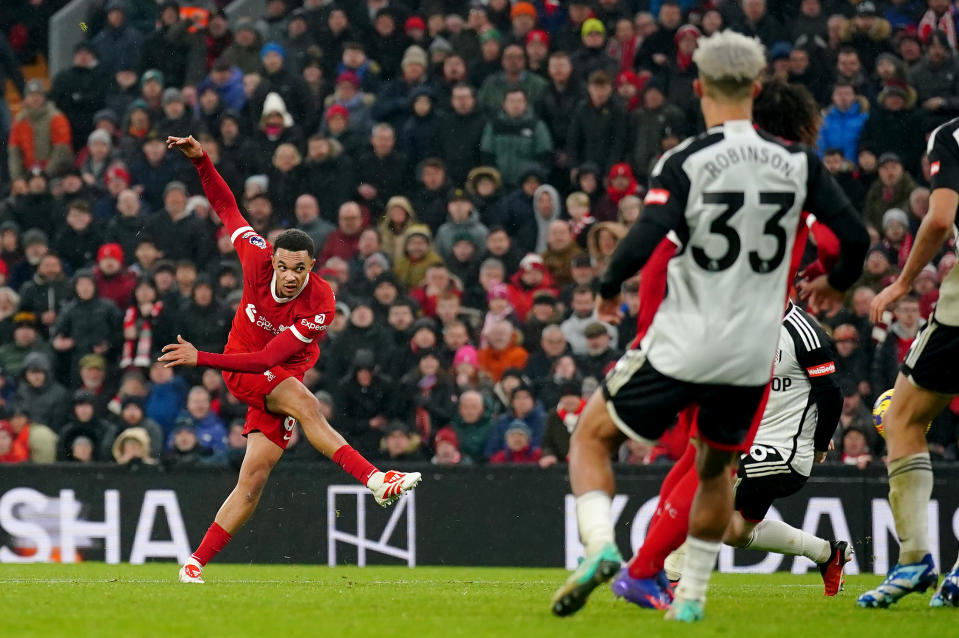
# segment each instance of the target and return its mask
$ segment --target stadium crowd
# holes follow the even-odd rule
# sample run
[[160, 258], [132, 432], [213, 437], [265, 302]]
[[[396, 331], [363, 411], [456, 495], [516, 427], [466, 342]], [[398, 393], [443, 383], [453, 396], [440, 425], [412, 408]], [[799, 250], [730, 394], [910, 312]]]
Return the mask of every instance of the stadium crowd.
[[[959, 114], [958, 8], [948, 0], [561, 0], [361, 0], [267, 0], [264, 16], [229, 20], [219, 2], [94, 1], [86, 39], [74, 48], [72, 65], [49, 80], [24, 80], [19, 65], [42, 53], [45, 24], [13, 10], [0, 43], [0, 73], [23, 98], [16, 115], [0, 99], [0, 125], [6, 142], [0, 218], [0, 462], [109, 461], [146, 465], [234, 464], [242, 460], [244, 407], [230, 395], [215, 370], [163, 368], [156, 353], [179, 334], [202, 350], [221, 352], [240, 298], [242, 277], [236, 256], [188, 161], [165, 146], [166, 136], [195, 134], [231, 187], [253, 227], [269, 239], [288, 226], [303, 229], [317, 242], [317, 271], [337, 291], [337, 317], [306, 380], [334, 424], [359, 452], [376, 458], [443, 463], [564, 463], [576, 416], [604, 373], [636, 336], [637, 280], [624, 287], [623, 321], [615, 326], [595, 321], [595, 284], [613, 249], [639, 215], [652, 166], [663, 153], [704, 128], [691, 84], [697, 73], [691, 59], [699, 38], [727, 27], [761, 39], [769, 56], [768, 76], [806, 86], [824, 110], [817, 152], [863, 215], [874, 241], [861, 278], [838, 313], [820, 318], [833, 336], [845, 400], [832, 460], [861, 467], [881, 463], [882, 443], [871, 424], [871, 401], [894, 383], [900, 361], [936, 302], [940, 280], [956, 264], [955, 252], [945, 249], [881, 326], [869, 323], [869, 301], [903, 266], [929, 200], [925, 139], [935, 127]], [[683, 452], [687, 433], [676, 427], [654, 448], [630, 442], [619, 451], [619, 461], [637, 464], [668, 462]], [[958, 402], [928, 432], [935, 459], [957, 460]], [[297, 431], [286, 458], [320, 458]], [[49, 14], [61, 3], [38, 0], [21, 3]]]

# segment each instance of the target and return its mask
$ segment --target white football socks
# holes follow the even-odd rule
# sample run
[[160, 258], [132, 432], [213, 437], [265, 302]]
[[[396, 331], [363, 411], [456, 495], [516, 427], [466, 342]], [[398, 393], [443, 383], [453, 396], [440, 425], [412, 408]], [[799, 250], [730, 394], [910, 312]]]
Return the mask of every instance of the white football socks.
[[802, 531], [783, 522], [774, 520], [763, 520], [754, 528], [748, 541], [744, 547], [748, 549], [764, 551], [790, 555], [803, 555], [818, 564], [825, 562], [830, 559], [830, 545], [828, 541]]
[[910, 455], [888, 463], [889, 487], [889, 500], [900, 541], [900, 549], [899, 564], [908, 564], [920, 562], [929, 551], [927, 512], [933, 485], [933, 476], [929, 452]]
[[682, 577], [676, 591], [676, 599], [699, 601], [704, 604], [709, 580], [716, 563], [722, 543], [703, 540], [690, 535], [685, 542], [686, 552], [682, 569]]
[[611, 520], [611, 497], [602, 490], [593, 490], [576, 497], [576, 513], [580, 538], [585, 548], [586, 555], [590, 556], [597, 553], [608, 543], [614, 543], [614, 532]]

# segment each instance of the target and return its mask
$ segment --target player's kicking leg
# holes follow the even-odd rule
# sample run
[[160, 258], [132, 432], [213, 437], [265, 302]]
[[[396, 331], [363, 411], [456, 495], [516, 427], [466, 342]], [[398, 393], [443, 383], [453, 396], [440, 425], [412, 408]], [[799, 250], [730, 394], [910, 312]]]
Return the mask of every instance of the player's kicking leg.
[[611, 514], [611, 497], [614, 491], [614, 481], [611, 460], [612, 451], [624, 440], [624, 436], [610, 418], [602, 391], [598, 389], [589, 400], [572, 435], [570, 447], [570, 478], [573, 493], [576, 499], [576, 511], [580, 537], [585, 549], [585, 558], [564, 584], [555, 593], [552, 600], [552, 612], [560, 616], [570, 615], [582, 608], [591, 592], [614, 575], [623, 560], [615, 543]]
[[842, 589], [844, 581], [843, 572], [846, 564], [852, 557], [852, 549], [846, 541], [830, 541], [814, 536], [780, 521], [764, 519], [757, 522], [745, 519], [740, 512], [734, 512], [724, 538], [724, 543], [738, 548], [792, 555], [802, 555], [816, 563], [824, 582], [824, 595], [833, 597]]
[[332, 460], [370, 489], [376, 502], [383, 507], [391, 505], [405, 493], [413, 489], [421, 480], [421, 474], [417, 472], [406, 473], [390, 470], [384, 473], [379, 470], [349, 445], [339, 433], [333, 429], [321, 412], [318, 401], [302, 382], [294, 378], [288, 378], [279, 384], [266, 398], [266, 407], [270, 412], [289, 415], [300, 423], [307, 438], [316, 449]]
[[203, 584], [202, 570], [206, 563], [229, 543], [233, 534], [248, 520], [255, 510], [270, 473], [284, 451], [260, 432], [251, 432], [248, 437], [246, 450], [239, 474], [236, 486], [224, 502], [198, 548], [186, 563], [180, 568], [179, 579], [182, 583]]
[[[925, 435], [926, 427], [945, 407], [952, 398], [915, 387], [901, 373], [897, 379], [893, 397], [885, 417], [885, 429], [888, 452], [889, 500], [900, 542], [899, 561], [877, 588], [863, 593], [858, 600], [859, 606], [868, 608], [887, 607], [909, 593], [925, 591], [937, 583], [938, 577], [929, 549], [927, 509], [933, 487], [933, 474]], [[941, 601], [945, 592], [937, 592], [934, 603]]]

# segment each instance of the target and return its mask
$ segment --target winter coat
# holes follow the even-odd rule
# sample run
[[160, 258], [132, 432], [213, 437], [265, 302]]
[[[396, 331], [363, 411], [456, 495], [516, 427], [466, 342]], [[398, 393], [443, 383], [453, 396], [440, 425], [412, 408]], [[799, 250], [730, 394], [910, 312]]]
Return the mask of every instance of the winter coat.
[[125, 22], [120, 28], [115, 28], [108, 24], [92, 39], [91, 44], [96, 52], [99, 63], [105, 73], [111, 76], [119, 69], [126, 69], [135, 68], [142, 47], [143, 37], [139, 31]]
[[549, 248], [541, 253], [543, 259], [547, 269], [555, 282], [556, 288], [561, 288], [572, 283], [572, 277], [570, 273], [571, 265], [572, 260], [583, 252], [579, 245], [575, 241], [571, 241], [569, 245], [561, 251], [554, 250]]
[[[507, 90], [515, 85], [507, 79], [505, 71], [499, 71], [487, 77], [480, 88], [477, 98], [479, 108], [488, 116], [495, 119], [501, 111], [503, 103]], [[527, 96], [529, 105], [537, 113], [542, 112], [544, 98], [548, 84], [546, 80], [534, 73], [527, 71], [522, 73], [516, 86], [523, 89]]]
[[67, 423], [60, 434], [58, 456], [57, 461], [73, 461], [72, 449], [73, 443], [79, 436], [84, 436], [90, 439], [93, 445], [93, 461], [109, 462], [112, 458], [111, 447], [116, 436], [116, 429], [114, 425], [105, 420], [94, 417], [91, 421], [83, 422], [72, 420]]
[[164, 440], [172, 432], [177, 416], [185, 405], [187, 394], [189, 388], [183, 377], [175, 376], [171, 381], [161, 384], [152, 384], [144, 404], [144, 411], [146, 416], [154, 420], [164, 429]]
[[513, 451], [505, 448], [494, 453], [489, 460], [490, 464], [536, 464], [542, 456], [541, 448], [528, 446], [518, 451]]
[[[58, 432], [65, 416], [65, 409], [70, 403], [70, 393], [54, 379], [52, 369], [52, 359], [41, 353], [35, 352], [29, 354], [24, 358], [23, 367], [15, 398], [16, 404], [23, 407], [26, 411], [31, 422], [43, 424]], [[28, 367], [42, 369], [46, 375], [44, 383], [40, 388], [35, 388], [25, 381], [25, 372]]]
[[682, 111], [674, 105], [666, 104], [660, 109], [653, 111], [638, 109], [630, 117], [629, 135], [631, 140], [629, 161], [636, 177], [639, 181], [644, 182], [649, 173], [653, 159], [659, 156], [661, 152], [661, 142], [667, 130], [682, 137], [685, 133], [686, 126], [685, 117]]
[[[488, 459], [497, 452], [506, 449], [505, 436], [511, 423], [517, 418], [511, 409], [498, 418], [490, 430], [484, 451]], [[538, 448], [541, 444], [545, 426], [545, 414], [543, 406], [537, 401], [533, 408], [526, 416], [521, 419], [529, 428], [531, 432], [530, 442], [532, 447]]]
[[426, 224], [435, 235], [439, 228], [447, 219], [447, 211], [448, 195], [452, 186], [447, 180], [436, 189], [427, 188], [425, 184], [420, 184], [416, 190], [411, 193], [410, 200], [413, 207], [416, 211], [419, 222]]
[[[585, 93], [581, 85], [572, 80], [564, 87], [560, 88], [551, 82], [544, 93], [543, 119], [550, 131], [556, 151], [566, 151], [567, 143], [570, 124], [574, 110], [583, 98]], [[568, 161], [566, 167], [573, 166]]]
[[90, 265], [94, 262], [98, 249], [103, 242], [101, 237], [93, 223], [80, 233], [65, 224], [60, 232], [52, 243], [52, 251], [63, 260], [65, 267], [68, 271], [75, 271]]
[[[576, 355], [582, 355], [587, 353], [587, 345], [584, 333], [585, 328], [590, 324], [598, 321], [594, 312], [582, 319], [574, 314], [561, 323], [561, 328], [566, 339], [572, 351]], [[617, 328], [609, 324], [604, 324], [609, 334], [611, 343], [618, 343], [618, 333]]]
[[144, 219], [141, 213], [134, 217], [129, 217], [118, 214], [110, 219], [104, 231], [103, 239], [105, 243], [118, 243], [122, 248], [128, 262], [134, 258], [136, 248], [142, 235]]
[[606, 71], [610, 77], [615, 78], [619, 70], [617, 61], [608, 55], [604, 47], [594, 49], [585, 46], [581, 46], [569, 56], [573, 67], [573, 78], [581, 83], [585, 84], [589, 76], [593, 71], [600, 70]]
[[439, 130], [439, 119], [434, 110], [431, 109], [425, 117], [421, 117], [414, 113], [405, 122], [398, 135], [398, 146], [406, 154], [411, 165], [416, 166], [429, 156], [430, 146], [435, 135]]
[[73, 66], [55, 75], [48, 97], [68, 119], [74, 148], [79, 148], [85, 145], [88, 135], [93, 129], [93, 115], [104, 106], [104, 99], [111, 79], [100, 66], [85, 68]]
[[54, 281], [42, 280], [35, 274], [31, 280], [24, 284], [20, 292], [21, 297], [20, 310], [36, 313], [38, 318], [44, 313], [51, 310], [59, 313], [67, 302], [72, 298], [73, 292], [69, 281], [62, 277]]
[[92, 352], [95, 345], [106, 343], [112, 349], [118, 347], [122, 339], [121, 311], [112, 302], [98, 297], [88, 300], [76, 299], [64, 308], [52, 333], [74, 339], [74, 347], [71, 352], [74, 365], [83, 356]]
[[71, 136], [71, 125], [66, 116], [48, 102], [36, 110], [23, 108], [11, 128], [8, 147], [8, 167], [12, 180], [26, 179], [33, 166], [40, 165], [48, 175], [55, 175], [72, 163]]
[[382, 208], [390, 197], [407, 191], [409, 187], [411, 170], [407, 157], [402, 153], [395, 150], [384, 157], [380, 157], [371, 150], [359, 156], [357, 163], [357, 182], [370, 184], [376, 188], [378, 192], [374, 202], [377, 207]]
[[[547, 248], [547, 239], [549, 226], [552, 222], [560, 219], [563, 212], [562, 205], [559, 194], [556, 188], [549, 184], [542, 184], [533, 192], [532, 205], [536, 227], [536, 242], [532, 252], [543, 253]], [[551, 214], [548, 216], [544, 216], [539, 203], [540, 197], [544, 193], [548, 196], [551, 202]]]
[[282, 99], [294, 123], [300, 123], [307, 119], [310, 109], [311, 101], [309, 88], [304, 80], [284, 67], [273, 74], [261, 71], [262, 79], [252, 97], [252, 114], [257, 121], [261, 117], [267, 96], [271, 93], [277, 93]]
[[411, 95], [417, 88], [429, 86], [425, 81], [414, 84], [410, 84], [401, 76], [384, 84], [378, 93], [372, 109], [372, 116], [375, 122], [387, 122], [398, 132], [402, 130], [403, 126], [412, 113], [411, 104]]
[[899, 111], [891, 111], [880, 106], [871, 112], [860, 137], [860, 145], [870, 147], [878, 156], [886, 152], [895, 152], [901, 156], [905, 170], [913, 174], [920, 174], [920, 158], [925, 146], [924, 137], [915, 133], [923, 129], [923, 117], [917, 110]]
[[835, 106], [831, 106], [825, 114], [820, 130], [817, 145], [820, 156], [828, 149], [835, 148], [841, 149], [846, 160], [858, 162], [859, 140], [863, 129], [869, 117], [869, 104], [865, 98], [860, 97], [846, 112], [841, 111]]
[[463, 184], [472, 169], [481, 164], [480, 144], [487, 121], [487, 117], [477, 110], [463, 116], [455, 112], [445, 113], [440, 116], [430, 144], [430, 154], [439, 157], [445, 164], [448, 177], [453, 184]]
[[176, 333], [182, 335], [184, 339], [192, 343], [197, 349], [208, 352], [219, 352], [223, 350], [230, 330], [233, 314], [231, 310], [220, 305], [218, 301], [214, 300], [207, 306], [200, 306], [194, 301], [189, 302], [177, 312], [175, 320], [176, 326]]
[[179, 87], [186, 85], [196, 86], [206, 74], [205, 59], [205, 43], [202, 33], [192, 31], [194, 24], [192, 20], [181, 20], [171, 26], [162, 26], [147, 37], [142, 47], [139, 68], [141, 74], [149, 69], [159, 69], [163, 74], [166, 86]]
[[[184, 410], [177, 419], [178, 424], [181, 420], [186, 420], [193, 424], [198, 443], [217, 452], [225, 452], [228, 447], [227, 439], [228, 435], [227, 429], [221, 419], [212, 411], [202, 418], [198, 420]], [[173, 433], [168, 434], [167, 449], [173, 449]]]
[[163, 251], [165, 258], [173, 261], [186, 260], [193, 261], [200, 269], [204, 268], [213, 256], [215, 244], [204, 221], [191, 213], [182, 215], [175, 221], [164, 209], [150, 215], [144, 225], [144, 233], [155, 240], [159, 249]]
[[457, 237], [462, 234], [470, 235], [474, 244], [478, 247], [484, 246], [489, 231], [480, 221], [476, 211], [473, 209], [465, 222], [456, 222], [449, 218], [446, 222], [439, 227], [434, 244], [436, 251], [446, 260], [452, 259], [452, 249]]
[[330, 140], [331, 152], [329, 157], [321, 161], [308, 160], [304, 163], [305, 179], [304, 185], [305, 189], [316, 197], [320, 207], [320, 215], [329, 223], [336, 224], [340, 205], [349, 200], [355, 188], [354, 162], [350, 156], [343, 153], [343, 147], [338, 141]]
[[892, 208], [900, 208], [908, 211], [909, 196], [916, 187], [916, 183], [908, 173], [904, 173], [902, 177], [893, 187], [890, 194], [886, 194], [881, 180], [876, 180], [867, 192], [863, 211], [863, 221], [882, 232], [882, 218], [886, 211]]
[[130, 304], [137, 281], [136, 275], [132, 272], [128, 270], [122, 270], [115, 275], [108, 277], [103, 274], [97, 266], [94, 270], [98, 294], [102, 298], [110, 301], [119, 308], [125, 308]]
[[336, 388], [338, 383], [351, 371], [355, 353], [359, 348], [367, 349], [382, 356], [381, 361], [385, 361], [391, 349], [390, 337], [379, 322], [374, 322], [369, 328], [359, 328], [351, 323], [320, 353], [324, 368], [324, 386], [331, 391]]
[[374, 373], [372, 383], [364, 388], [356, 379], [355, 370], [343, 378], [336, 384], [336, 426], [359, 452], [364, 455], [375, 454], [379, 449], [379, 444], [382, 437], [382, 430], [370, 428], [369, 422], [373, 417], [382, 416], [388, 420], [396, 414], [394, 402], [396, 394], [391, 380], [382, 374]]
[[486, 407], [479, 420], [474, 423], [466, 423], [458, 413], [453, 417], [451, 424], [458, 438], [460, 446], [460, 452], [474, 462], [479, 463], [486, 461], [485, 449], [489, 434], [493, 426], [491, 411]]
[[530, 111], [517, 118], [511, 118], [501, 110], [496, 118], [486, 125], [481, 142], [482, 157], [484, 164], [495, 165], [500, 172], [504, 183], [508, 186], [518, 185], [524, 171], [532, 164], [544, 168], [551, 165], [552, 141], [547, 126]]
[[403, 236], [404, 252], [394, 260], [393, 269], [394, 274], [402, 285], [409, 289], [415, 288], [424, 280], [426, 272], [431, 265], [444, 263], [442, 259], [431, 246], [425, 257], [413, 262], [406, 254], [405, 247], [411, 235], [416, 234], [422, 234], [431, 239], [432, 235], [427, 226], [420, 224], [414, 224], [407, 228]]
[[200, 95], [208, 88], [213, 88], [215, 92], [219, 95], [220, 103], [229, 109], [240, 112], [249, 100], [243, 88], [243, 73], [237, 66], [231, 67], [231, 75], [226, 82], [220, 85], [215, 84], [209, 76], [197, 87], [197, 94]]
[[478, 362], [480, 370], [488, 375], [494, 382], [498, 382], [506, 370], [510, 368], [516, 368], [521, 369], [525, 367], [529, 355], [525, 349], [516, 344], [515, 335], [509, 346], [502, 350], [498, 351], [490, 347], [481, 348], [478, 352]]

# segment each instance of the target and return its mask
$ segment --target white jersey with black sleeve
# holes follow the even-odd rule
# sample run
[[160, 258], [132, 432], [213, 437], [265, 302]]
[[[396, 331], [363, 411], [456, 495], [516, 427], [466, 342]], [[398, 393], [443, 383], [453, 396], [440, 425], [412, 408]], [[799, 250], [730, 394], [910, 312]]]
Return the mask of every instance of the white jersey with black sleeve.
[[[842, 407], [842, 401], [830, 339], [814, 319], [801, 309], [790, 303], [782, 320], [770, 391], [765, 409], [753, 443], [753, 462], [746, 466], [746, 476], [765, 476], [793, 471], [808, 477], [812, 468], [815, 450], [825, 451], [838, 423]], [[760, 456], [764, 457], [764, 462], [754, 462]]]
[[[931, 189], [944, 188], [959, 192], [959, 118], [956, 118], [935, 129], [928, 140], [927, 152], [930, 164], [930, 181]], [[938, 323], [953, 326], [959, 326], [959, 268], [953, 268], [946, 276], [941, 284], [939, 296], [934, 312], [934, 317]], [[959, 227], [954, 223], [954, 236], [959, 240]], [[957, 251], [959, 251], [959, 241], [957, 241]]]
[[807, 210], [835, 232], [840, 241], [840, 261], [828, 277], [834, 288], [845, 290], [858, 278], [869, 239], [855, 210], [813, 152], [756, 130], [750, 121], [729, 121], [683, 143], [664, 155], [652, 171], [650, 189], [645, 199], [646, 210], [618, 247], [600, 283], [600, 293], [605, 299], [615, 296], [622, 281], [636, 273], [668, 230], [675, 231], [684, 247], [668, 262], [667, 293], [640, 345], [654, 369], [668, 377], [692, 383], [757, 387], [768, 383], [779, 332], [793, 245], [802, 210]]

